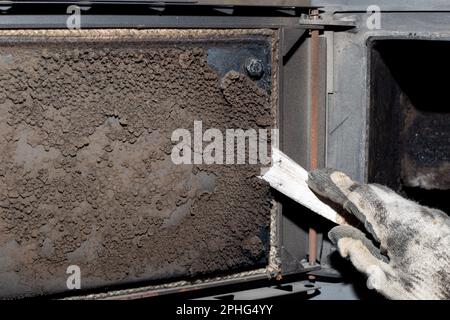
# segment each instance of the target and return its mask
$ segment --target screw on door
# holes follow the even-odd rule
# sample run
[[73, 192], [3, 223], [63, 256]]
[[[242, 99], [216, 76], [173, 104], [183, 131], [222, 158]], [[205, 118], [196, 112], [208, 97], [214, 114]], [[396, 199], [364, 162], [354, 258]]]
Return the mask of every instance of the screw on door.
[[249, 76], [254, 79], [260, 79], [264, 73], [264, 70], [263, 63], [261, 60], [254, 57], [250, 57], [246, 59], [245, 64], [245, 68]]

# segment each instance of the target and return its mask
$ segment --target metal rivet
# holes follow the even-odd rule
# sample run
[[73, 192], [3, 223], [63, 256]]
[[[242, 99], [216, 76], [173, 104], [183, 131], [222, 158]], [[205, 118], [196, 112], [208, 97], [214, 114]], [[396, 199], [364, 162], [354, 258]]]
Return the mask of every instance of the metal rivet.
[[264, 72], [263, 62], [261, 60], [254, 57], [250, 57], [246, 59], [245, 63], [245, 67], [248, 74], [251, 78], [257, 79], [261, 78]]

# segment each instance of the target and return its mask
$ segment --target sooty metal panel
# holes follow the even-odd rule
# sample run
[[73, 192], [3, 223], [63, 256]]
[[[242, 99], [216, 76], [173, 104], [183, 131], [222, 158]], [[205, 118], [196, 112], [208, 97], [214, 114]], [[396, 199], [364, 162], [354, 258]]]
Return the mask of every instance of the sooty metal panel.
[[[276, 49], [276, 32], [269, 30], [156, 30], [148, 31], [118, 30], [42, 31], [4, 31], [0, 36], [0, 276], [0, 297], [13, 297], [65, 292], [68, 265], [80, 266], [82, 290], [145, 281], [160, 283], [226, 275], [248, 270], [263, 270], [270, 262], [270, 225], [275, 211], [269, 187], [258, 179], [261, 165], [175, 165], [171, 160], [172, 143], [171, 134], [175, 129], [184, 128], [193, 133], [194, 121], [202, 121], [203, 129], [214, 128], [270, 129], [275, 126], [276, 93], [275, 68], [271, 69]], [[243, 67], [249, 55], [263, 62], [264, 74], [257, 82], [248, 77]]]

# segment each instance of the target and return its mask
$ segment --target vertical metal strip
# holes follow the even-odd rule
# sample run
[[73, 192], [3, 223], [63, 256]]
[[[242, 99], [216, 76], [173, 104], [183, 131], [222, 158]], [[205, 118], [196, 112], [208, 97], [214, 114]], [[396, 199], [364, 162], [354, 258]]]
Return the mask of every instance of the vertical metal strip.
[[[317, 168], [318, 164], [318, 139], [319, 131], [318, 127], [319, 99], [319, 89], [318, 85], [319, 79], [318, 80], [319, 72], [319, 30], [311, 30], [310, 62], [311, 78], [311, 90], [310, 122], [310, 139], [309, 143], [310, 153], [310, 170]], [[310, 227], [308, 236], [309, 242], [309, 265], [316, 265], [317, 255], [317, 231], [312, 227]], [[316, 19], [318, 15], [318, 10], [312, 10], [310, 14], [312, 19]]]

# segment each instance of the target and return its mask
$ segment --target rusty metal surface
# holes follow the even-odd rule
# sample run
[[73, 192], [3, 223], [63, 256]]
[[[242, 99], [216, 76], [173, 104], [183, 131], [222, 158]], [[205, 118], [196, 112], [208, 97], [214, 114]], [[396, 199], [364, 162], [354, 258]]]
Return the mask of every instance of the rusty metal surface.
[[[78, 265], [81, 269], [83, 290], [148, 281], [155, 283], [168, 283], [183, 279], [203, 279], [234, 274], [247, 270], [264, 273], [271, 264], [272, 222], [274, 213], [269, 188], [257, 179], [260, 167], [248, 165], [235, 166], [175, 165], [170, 161], [171, 133], [176, 128], [192, 129], [193, 120], [202, 120], [205, 127], [228, 128], [269, 128], [275, 125], [277, 88], [272, 85], [269, 91], [243, 73], [230, 70], [222, 75], [208, 59], [210, 49], [234, 47], [237, 52], [252, 52], [265, 62], [266, 84], [275, 83], [276, 74], [269, 68], [276, 56], [275, 33], [269, 30], [161, 30], [145, 31], [129, 30], [35, 31], [0, 31], [0, 130], [1, 134], [0, 225], [0, 297], [14, 297], [66, 292], [67, 266]], [[230, 52], [229, 59], [244, 56]]]
[[[319, 74], [319, 30], [312, 30], [311, 33], [311, 90], [310, 123], [310, 127], [310, 170], [316, 169], [318, 168], [319, 154], [318, 150], [319, 148], [319, 128], [318, 130], [319, 122]], [[308, 255], [310, 265], [315, 265], [317, 261], [317, 232], [313, 225], [309, 229], [309, 234], [308, 238], [309, 242]], [[310, 15], [312, 20], [317, 20], [318, 16], [318, 10], [312, 10]], [[310, 276], [310, 280], [315, 277]]]

